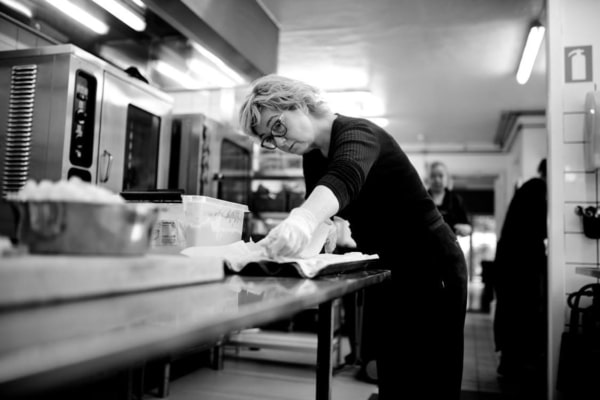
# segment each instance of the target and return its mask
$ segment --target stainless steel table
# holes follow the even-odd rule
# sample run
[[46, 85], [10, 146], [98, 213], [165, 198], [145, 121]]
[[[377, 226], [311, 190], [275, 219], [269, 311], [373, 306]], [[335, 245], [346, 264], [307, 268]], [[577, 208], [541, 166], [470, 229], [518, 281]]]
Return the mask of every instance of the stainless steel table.
[[98, 373], [115, 370], [149, 360], [160, 358], [192, 346], [215, 341], [229, 332], [270, 322], [293, 315], [301, 310], [318, 305], [319, 315], [316, 386], [316, 398], [320, 400], [331, 398], [333, 318], [333, 300], [390, 279], [390, 271], [376, 270], [310, 279], [267, 277], [228, 276], [222, 281], [137, 293], [32, 307], [0, 310], [0, 398], [41, 392], [78, 381]]

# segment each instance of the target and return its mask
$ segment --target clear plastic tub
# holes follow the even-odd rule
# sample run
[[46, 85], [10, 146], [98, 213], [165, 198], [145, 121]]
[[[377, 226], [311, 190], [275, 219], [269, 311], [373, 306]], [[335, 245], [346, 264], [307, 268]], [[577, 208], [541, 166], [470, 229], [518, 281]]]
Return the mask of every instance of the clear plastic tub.
[[249, 211], [247, 206], [242, 204], [226, 201], [205, 196], [193, 195], [182, 195], [184, 222], [184, 229], [187, 246], [205, 246], [224, 245], [233, 243], [242, 239], [242, 234], [244, 218], [244, 213]]
[[151, 253], [178, 253], [186, 247], [186, 242], [184, 228], [184, 224], [183, 203], [156, 203], [159, 213], [157, 221], [154, 226], [152, 234], [151, 249]]

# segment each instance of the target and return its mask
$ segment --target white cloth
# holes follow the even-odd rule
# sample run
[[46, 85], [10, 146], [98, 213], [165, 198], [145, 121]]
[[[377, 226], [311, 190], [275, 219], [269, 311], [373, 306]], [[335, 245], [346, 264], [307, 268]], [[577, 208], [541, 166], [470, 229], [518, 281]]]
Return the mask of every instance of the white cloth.
[[355, 252], [343, 254], [316, 254], [309, 258], [305, 258], [281, 257], [276, 260], [269, 258], [265, 248], [257, 243], [239, 241], [229, 245], [219, 246], [202, 246], [188, 247], [180, 252], [188, 257], [214, 255], [223, 257], [226, 261], [227, 267], [234, 272], [240, 273], [248, 263], [265, 261], [281, 263], [287, 263], [296, 268], [300, 276], [307, 278], [312, 278], [318, 275], [320, 271], [331, 265], [352, 262], [379, 259], [378, 255], [366, 255], [359, 252]]

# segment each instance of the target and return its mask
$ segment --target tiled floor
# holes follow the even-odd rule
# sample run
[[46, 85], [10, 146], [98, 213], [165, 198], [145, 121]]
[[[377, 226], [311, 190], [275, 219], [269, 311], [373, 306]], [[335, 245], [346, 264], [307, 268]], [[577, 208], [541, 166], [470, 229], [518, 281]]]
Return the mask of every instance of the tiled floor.
[[[314, 366], [306, 363], [262, 361], [257, 359], [236, 359], [226, 358], [224, 370], [218, 371], [203, 369], [174, 381], [171, 386], [170, 400], [189, 400], [193, 399], [214, 400], [299, 400], [315, 398], [315, 373]], [[378, 389], [375, 385], [356, 380], [354, 376], [356, 370], [352, 368], [340, 370], [335, 374], [332, 387], [332, 400], [367, 400]]]
[[501, 390], [496, 372], [497, 364], [497, 355], [494, 351], [494, 346], [492, 328], [492, 314], [488, 313], [468, 312], [465, 327], [465, 347], [463, 381], [463, 400], [479, 400], [500, 398], [500, 394]]
[[[175, 400], [201, 399], [206, 400], [276, 400], [296, 400], [314, 398], [315, 387], [314, 374], [315, 354], [261, 349], [257, 351], [241, 351], [237, 356], [231, 351], [227, 352], [223, 369], [218, 371], [207, 368], [202, 368], [173, 381], [169, 398]], [[496, 355], [493, 350], [492, 321], [491, 314], [468, 312], [465, 331], [465, 354], [463, 388], [463, 400], [491, 400], [500, 399], [500, 390], [496, 374]], [[377, 390], [377, 386], [354, 379], [357, 367], [344, 367], [335, 373], [333, 381], [332, 400], [368, 400]]]

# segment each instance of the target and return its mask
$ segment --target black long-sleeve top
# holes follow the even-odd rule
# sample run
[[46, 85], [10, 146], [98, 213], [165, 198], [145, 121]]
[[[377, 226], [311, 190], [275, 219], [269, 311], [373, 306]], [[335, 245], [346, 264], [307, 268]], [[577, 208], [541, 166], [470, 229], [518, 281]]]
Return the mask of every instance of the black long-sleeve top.
[[[325, 158], [319, 150], [304, 154], [303, 165], [308, 194], [318, 185], [323, 185], [332, 190], [340, 205], [339, 215], [349, 221], [351, 231], [360, 251], [369, 254], [378, 254], [382, 265], [392, 271], [390, 286], [380, 286], [366, 294], [365, 316], [372, 319], [365, 326], [366, 347], [375, 346], [380, 369], [379, 390], [388, 398], [399, 398], [401, 392], [412, 386], [421, 388], [423, 384], [414, 384], [434, 377], [436, 384], [431, 393], [434, 398], [458, 399], [460, 394], [463, 353], [463, 331], [467, 294], [467, 275], [464, 257], [453, 233], [445, 223], [412, 164], [397, 142], [381, 128], [366, 120], [339, 116], [333, 122], [329, 152]], [[398, 328], [400, 320], [409, 323]], [[423, 351], [428, 353], [423, 363]]]
[[533, 178], [523, 184], [515, 193], [509, 205], [502, 228], [497, 247], [495, 261], [498, 273], [506, 276], [510, 280], [516, 272], [521, 277], [527, 274], [538, 277], [546, 268], [546, 250], [544, 241], [547, 237], [547, 191], [545, 179]]
[[445, 192], [442, 204], [437, 206], [447, 224], [453, 229], [454, 225], [459, 224], [470, 224], [467, 212], [462, 197], [458, 194], [445, 187]]
[[326, 186], [333, 192], [340, 204], [338, 215], [349, 221], [352, 234], [361, 251], [378, 253], [381, 257], [397, 257], [401, 253], [416, 250], [411, 244], [419, 237], [418, 233], [441, 221], [441, 216], [411, 162], [395, 140], [381, 128], [367, 120], [339, 115], [333, 123], [328, 157], [324, 157], [318, 149], [304, 155], [303, 166], [308, 194], [318, 185]]

